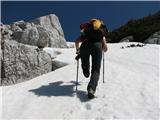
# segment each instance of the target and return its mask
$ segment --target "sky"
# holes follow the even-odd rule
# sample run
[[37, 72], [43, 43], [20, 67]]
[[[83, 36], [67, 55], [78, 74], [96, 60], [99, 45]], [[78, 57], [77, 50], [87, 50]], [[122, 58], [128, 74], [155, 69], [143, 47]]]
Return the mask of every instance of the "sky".
[[21, 20], [27, 21], [46, 15], [50, 14], [54, 14], [58, 17], [64, 32], [65, 37], [67, 41], [75, 41], [80, 32], [79, 27], [80, 24], [93, 18], [97, 18], [102, 19], [110, 31], [111, 31], [117, 28], [126, 23], [127, 23], [128, 20], [133, 19], [137, 19], [154, 13], [160, 10], [160, 1], [1, 1], [1, 22], [4, 24], [10, 24], [13, 22]]

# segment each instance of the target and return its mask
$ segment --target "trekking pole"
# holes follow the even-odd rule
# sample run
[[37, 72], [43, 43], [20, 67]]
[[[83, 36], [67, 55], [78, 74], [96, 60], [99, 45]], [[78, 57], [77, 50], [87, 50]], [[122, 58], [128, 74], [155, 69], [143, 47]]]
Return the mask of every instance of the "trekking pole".
[[104, 82], [104, 76], [105, 68], [104, 70], [105, 65], [105, 61], [104, 50], [103, 53], [103, 84]]
[[79, 55], [77, 55], [75, 59], [77, 60], [77, 69], [76, 82], [76, 93], [77, 91], [78, 81], [78, 77], [79, 65]]
[[77, 92], [78, 80], [78, 74], [79, 64], [79, 60], [77, 60], [77, 70], [76, 83], [76, 92]]

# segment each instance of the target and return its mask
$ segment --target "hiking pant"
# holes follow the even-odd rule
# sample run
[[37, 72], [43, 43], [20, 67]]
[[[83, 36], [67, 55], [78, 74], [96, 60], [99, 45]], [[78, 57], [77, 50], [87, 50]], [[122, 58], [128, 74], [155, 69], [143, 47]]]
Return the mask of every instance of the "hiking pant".
[[92, 65], [91, 74], [90, 81], [88, 85], [87, 90], [91, 87], [94, 91], [96, 91], [96, 87], [97, 87], [100, 74], [101, 63], [102, 55], [102, 46], [101, 42], [95, 42], [93, 43], [86, 41], [82, 43], [80, 49], [80, 53], [82, 65], [82, 69], [87, 69], [85, 68], [90, 69], [90, 54], [92, 58]]

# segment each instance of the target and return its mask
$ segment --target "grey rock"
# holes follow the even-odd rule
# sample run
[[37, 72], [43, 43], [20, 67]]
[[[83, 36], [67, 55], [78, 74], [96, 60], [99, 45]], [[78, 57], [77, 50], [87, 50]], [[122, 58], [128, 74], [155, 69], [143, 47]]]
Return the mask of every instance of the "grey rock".
[[67, 47], [66, 41], [64, 37], [64, 34], [58, 19], [55, 15], [48, 15], [50, 16], [46, 16], [38, 18], [35, 22], [30, 21], [30, 22], [19, 21], [14, 23], [10, 25], [5, 25], [1, 24], [1, 31], [0, 40], [1, 44], [0, 49], [0, 59], [1, 57], [0, 65], [1, 69], [0, 78], [0, 85], [8, 85], [17, 83], [31, 79], [38, 76], [49, 72], [65, 65], [66, 65], [66, 63], [53, 61], [52, 60], [56, 58], [56, 55], [61, 53], [56, 53], [56, 51], [52, 54], [48, 53], [42, 49], [46, 47], [46, 46], [55, 47]]
[[132, 36], [128, 36], [120, 40], [120, 42], [130, 42], [134, 41], [134, 37]]
[[[30, 29], [27, 29], [24, 31], [23, 32], [21, 35], [19, 42], [26, 44], [32, 45], [36, 45], [34, 44], [37, 43], [39, 36], [37, 29], [34, 27]], [[32, 41], [33, 40], [35, 41]]]
[[31, 29], [29, 28], [34, 27], [34, 25], [32, 25], [32, 24], [28, 22], [23, 22], [25, 23], [18, 24], [19, 27], [24, 30], [27, 29]]
[[62, 48], [68, 48], [68, 46], [64, 37], [62, 36], [60, 36], [59, 39], [60, 39], [59, 46]]
[[12, 24], [11, 27], [11, 29], [13, 32], [22, 31], [22, 30], [18, 25], [14, 24]]
[[43, 48], [47, 46], [49, 41], [49, 35], [47, 31], [42, 27], [37, 27], [38, 32], [39, 34], [39, 38], [37, 42], [37, 46], [40, 48]]
[[49, 41], [49, 47], [67, 47], [66, 41], [64, 37], [63, 29], [62, 29], [61, 25], [57, 16], [53, 14], [49, 14], [51, 15], [41, 17], [33, 20], [30, 22], [32, 22], [36, 25], [39, 25], [43, 27], [48, 33], [50, 38]]
[[22, 42], [21, 42], [22, 34], [25, 32], [21, 31], [17, 31], [13, 33], [13, 39], [21, 43], [24, 43]]
[[50, 72], [52, 69], [52, 61], [50, 55], [44, 51], [37, 50], [36, 47], [31, 46], [22, 44], [17, 42], [13, 40], [5, 40], [3, 47], [3, 53], [2, 51], [3, 56], [2, 61], [2, 74], [1, 85], [8, 85], [17, 83], [28, 80], [43, 74]]
[[[36, 27], [31, 27], [33, 28], [27, 29], [29, 31], [27, 36], [28, 38], [28, 44], [31, 45], [36, 45], [38, 41], [40, 38], [40, 33]], [[22, 38], [23, 38], [23, 37], [22, 36]], [[25, 37], [24, 36], [24, 38], [25, 38]]]
[[21, 21], [17, 21], [13, 23], [13, 24], [17, 25], [22, 24], [26, 21], [23, 20], [19, 20]]
[[37, 43], [39, 36], [37, 29], [38, 28], [32, 27], [34, 28], [27, 29], [23, 31], [18, 31], [14, 32], [13, 36], [13, 40], [14, 39], [19, 42], [22, 43], [32, 45], [38, 44]]
[[27, 22], [24, 24], [26, 29], [30, 29], [30, 28], [34, 27], [34, 24]]
[[18, 27], [22, 30], [29, 29], [35, 26], [33, 25], [35, 24], [28, 22], [26, 22], [22, 20], [22, 21], [15, 22], [11, 25], [14, 26]]
[[55, 14], [51, 14], [49, 15], [40, 17], [36, 19], [32, 20], [33, 23], [37, 25], [40, 25], [49, 31], [53, 31], [51, 30], [56, 29], [59, 33], [60, 35], [64, 36], [64, 34], [60, 23], [58, 18]]
[[49, 47], [57, 48], [58, 47], [60, 43], [59, 38], [59, 34], [57, 30], [55, 29], [51, 30], [53, 31], [48, 31], [50, 39], [49, 40]]
[[157, 32], [152, 35], [147, 39], [144, 41], [144, 43], [149, 44], [160, 44], [160, 31]]
[[2, 24], [0, 27], [1, 31], [1, 35], [0, 33], [1, 37], [1, 39], [11, 39], [11, 36], [13, 33], [9, 28], [8, 26]]
[[13, 32], [13, 39], [21, 43], [27, 44], [40, 47], [43, 48], [48, 45], [49, 47], [58, 48], [65, 48], [67, 47], [66, 40], [65, 40], [63, 31], [61, 27], [61, 25], [57, 16], [53, 14], [49, 14], [51, 15], [41, 17], [36, 19], [29, 22], [20, 21], [16, 22], [13, 23], [10, 28]]
[[43, 27], [39, 26], [35, 27], [32, 27], [28, 29], [23, 30], [25, 31], [20, 31], [14, 32], [13, 37], [13, 39], [17, 39], [15, 40], [21, 43], [27, 44], [35, 46], [38, 46], [39, 48], [43, 48], [47, 46], [48, 43], [50, 38], [49, 37], [48, 33]]

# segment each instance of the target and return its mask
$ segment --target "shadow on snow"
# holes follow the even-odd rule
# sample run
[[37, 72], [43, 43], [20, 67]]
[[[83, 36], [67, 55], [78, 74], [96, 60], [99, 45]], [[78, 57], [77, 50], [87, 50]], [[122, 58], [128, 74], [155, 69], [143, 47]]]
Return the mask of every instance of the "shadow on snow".
[[[45, 96], [49, 97], [53, 96], [60, 97], [58, 96], [70, 97], [74, 97], [76, 94], [77, 98], [79, 98], [81, 102], [85, 102], [89, 101], [89, 100], [86, 95], [86, 92], [84, 91], [78, 90], [77, 93], [74, 89], [75, 85], [75, 82], [73, 81], [69, 82], [73, 84], [68, 85], [63, 85], [64, 82], [60, 81], [52, 83], [49, 83], [49, 85], [45, 85], [40, 87], [40, 88], [29, 90], [29, 92], [33, 92], [35, 95], [40, 96]], [[79, 83], [78, 85], [80, 85]]]

